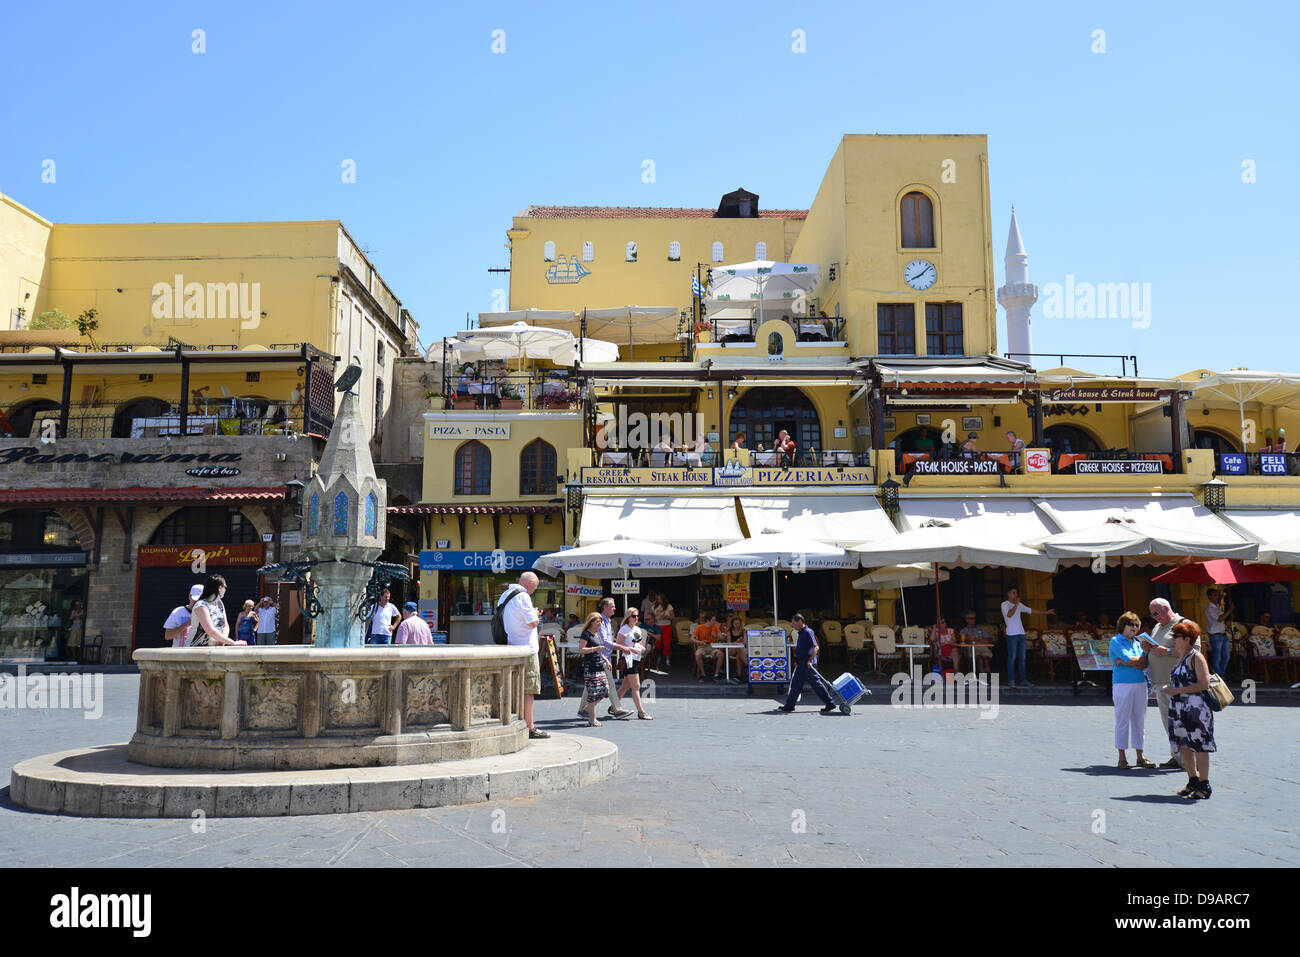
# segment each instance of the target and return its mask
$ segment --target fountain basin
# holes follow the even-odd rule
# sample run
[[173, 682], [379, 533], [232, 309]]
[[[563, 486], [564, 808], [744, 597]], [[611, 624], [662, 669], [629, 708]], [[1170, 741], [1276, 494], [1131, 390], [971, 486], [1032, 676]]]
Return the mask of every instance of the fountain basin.
[[126, 748], [129, 761], [154, 767], [232, 770], [292, 770], [424, 764], [510, 754], [527, 746], [527, 728], [521, 717], [524, 664], [531, 652], [524, 646], [367, 646], [353, 650], [304, 646], [214, 647], [137, 650], [133, 657], [141, 673], [136, 732]]

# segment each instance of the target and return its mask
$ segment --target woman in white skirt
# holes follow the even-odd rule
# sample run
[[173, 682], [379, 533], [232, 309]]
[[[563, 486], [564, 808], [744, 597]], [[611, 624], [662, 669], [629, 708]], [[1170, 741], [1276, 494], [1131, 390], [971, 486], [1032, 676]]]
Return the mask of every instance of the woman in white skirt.
[[[1119, 632], [1110, 642], [1109, 653], [1113, 667], [1112, 693], [1115, 719], [1115, 745], [1118, 751], [1118, 768], [1125, 769], [1132, 767], [1152, 768], [1156, 765], [1144, 756], [1144, 731], [1148, 697], [1148, 686], [1145, 673], [1147, 658], [1136, 638], [1141, 622], [1136, 614], [1125, 611], [1118, 619]], [[1129, 765], [1125, 751], [1130, 746], [1136, 750], [1136, 765]]]

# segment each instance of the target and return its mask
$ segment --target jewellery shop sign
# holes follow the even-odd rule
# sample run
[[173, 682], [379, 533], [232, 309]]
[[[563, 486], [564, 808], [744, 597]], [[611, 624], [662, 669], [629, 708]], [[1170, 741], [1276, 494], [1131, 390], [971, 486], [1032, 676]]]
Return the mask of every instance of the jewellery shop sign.
[[192, 466], [184, 470], [186, 474], [197, 477], [239, 476], [241, 470], [233, 464], [242, 461], [242, 452], [200, 453], [64, 452], [45, 450], [32, 446], [0, 450], [0, 466], [23, 466], [76, 463], [81, 464], [101, 463], [105, 464], [140, 465], [175, 464]]

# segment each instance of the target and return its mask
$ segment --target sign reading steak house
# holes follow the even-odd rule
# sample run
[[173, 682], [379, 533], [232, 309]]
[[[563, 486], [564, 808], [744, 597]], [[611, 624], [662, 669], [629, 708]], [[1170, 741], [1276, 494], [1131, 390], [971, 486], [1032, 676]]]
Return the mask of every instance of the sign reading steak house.
[[0, 465], [29, 465], [75, 463], [155, 464], [166, 463], [201, 464], [222, 464], [240, 462], [243, 454], [239, 452], [207, 453], [155, 453], [107, 452], [94, 454], [82, 452], [72, 453], [51, 453], [36, 447], [29, 446], [0, 450]]

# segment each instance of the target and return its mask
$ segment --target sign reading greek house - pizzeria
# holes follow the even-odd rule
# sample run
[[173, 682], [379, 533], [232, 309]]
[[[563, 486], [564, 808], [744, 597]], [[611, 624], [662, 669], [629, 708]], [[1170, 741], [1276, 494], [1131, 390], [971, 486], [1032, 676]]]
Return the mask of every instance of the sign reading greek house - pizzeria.
[[1162, 461], [1156, 460], [1121, 461], [1093, 460], [1080, 460], [1073, 463], [1074, 474], [1160, 474], [1164, 472], [1164, 465]]
[[1128, 387], [1117, 387], [1113, 388], [1099, 387], [1093, 388], [1078, 387], [1043, 390], [1042, 400], [1049, 403], [1089, 402], [1137, 402], [1160, 401], [1161, 391], [1154, 388]]
[[510, 438], [510, 422], [480, 422], [450, 423], [435, 421], [429, 421], [428, 426], [428, 438], [433, 439], [469, 439], [490, 440]]

